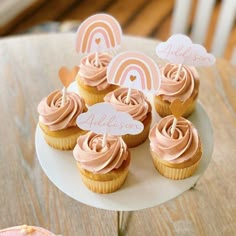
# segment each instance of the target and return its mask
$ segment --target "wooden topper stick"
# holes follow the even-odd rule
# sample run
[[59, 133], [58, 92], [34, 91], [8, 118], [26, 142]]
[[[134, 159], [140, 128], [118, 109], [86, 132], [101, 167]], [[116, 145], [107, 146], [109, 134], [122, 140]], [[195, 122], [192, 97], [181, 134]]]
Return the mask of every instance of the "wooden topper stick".
[[125, 102], [127, 105], [130, 101], [130, 100], [132, 89], [132, 83], [136, 80], [136, 76], [134, 75], [130, 75], [129, 80], [130, 78], [130, 86], [128, 90], [127, 95]]
[[62, 92], [62, 101], [61, 106], [63, 107], [65, 105], [66, 95], [67, 88], [71, 83], [72, 82], [74, 81], [75, 77], [77, 74], [79, 69], [78, 67], [74, 67], [71, 71], [67, 70], [69, 69], [65, 67], [61, 67], [59, 71], [59, 77], [61, 81], [64, 86]]
[[171, 131], [171, 138], [173, 138], [175, 129], [176, 129], [176, 127], [178, 119], [174, 117], [174, 119], [171, 129], [170, 133]]
[[95, 53], [95, 66], [98, 67], [99, 67], [100, 63], [98, 55], [99, 49], [101, 47], [99, 47], [101, 40], [101, 38], [97, 38], [96, 37], [95, 42], [97, 45], [97, 51]]
[[65, 104], [66, 98], [66, 93], [67, 91], [66, 87], [63, 87], [62, 92], [62, 99], [61, 106], [62, 108]]
[[184, 64], [179, 64], [177, 72], [175, 76], [174, 80], [177, 81], [179, 76], [181, 72], [182, 66]]
[[130, 101], [131, 93], [131, 90], [133, 89], [129, 88], [127, 93], [127, 97], [126, 97], [125, 102], [127, 105]]
[[191, 103], [192, 102], [192, 98], [188, 98], [190, 99], [187, 99], [184, 103], [182, 102], [178, 99], [175, 100], [171, 103], [170, 108], [171, 111], [174, 116], [174, 120], [171, 128], [171, 137], [173, 137], [175, 129], [176, 129], [177, 122], [178, 120], [184, 113], [187, 109]]
[[95, 52], [95, 66], [98, 67], [100, 63], [98, 56], [98, 52]]
[[103, 136], [102, 143], [102, 147], [104, 148], [106, 143], [107, 135], [107, 134], [106, 132]]

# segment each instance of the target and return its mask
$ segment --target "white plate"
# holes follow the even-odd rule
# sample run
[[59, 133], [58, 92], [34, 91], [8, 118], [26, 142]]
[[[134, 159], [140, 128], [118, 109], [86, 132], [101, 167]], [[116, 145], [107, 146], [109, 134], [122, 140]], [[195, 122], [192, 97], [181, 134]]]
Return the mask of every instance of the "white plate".
[[[50, 180], [62, 191], [71, 197], [85, 204], [99, 208], [110, 210], [123, 211], [129, 211], [138, 210], [155, 206], [165, 202], [179, 195], [193, 186], [206, 169], [209, 163], [213, 149], [213, 130], [209, 119], [205, 111], [198, 102], [196, 109], [193, 115], [189, 118], [197, 128], [203, 145], [203, 157], [199, 166], [193, 176], [183, 180], [170, 180], [160, 175], [154, 167], [149, 150], [149, 140], [137, 147], [131, 149], [131, 157], [132, 159], [129, 174], [124, 184], [119, 191], [109, 194], [97, 194], [87, 189], [82, 182], [71, 151], [59, 151], [52, 148], [47, 145], [44, 140], [41, 129], [37, 126], [35, 137], [35, 143], [37, 155], [40, 163], [44, 171]], [[153, 124], [160, 119], [153, 108]], [[75, 89], [75, 83], [72, 88]]]

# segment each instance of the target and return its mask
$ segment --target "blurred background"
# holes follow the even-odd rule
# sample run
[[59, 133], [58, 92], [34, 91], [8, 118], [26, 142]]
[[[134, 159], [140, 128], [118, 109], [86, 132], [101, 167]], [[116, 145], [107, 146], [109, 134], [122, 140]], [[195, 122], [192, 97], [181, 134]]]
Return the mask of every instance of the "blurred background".
[[[211, 45], [223, 2], [227, 1], [235, 5], [236, 0], [174, 0], [0, 0], [0, 37], [31, 33], [71, 32], [75, 32], [77, 30], [79, 23], [89, 16], [96, 13], [101, 12], [109, 13], [119, 21], [125, 34], [138, 36], [155, 38], [161, 40], [165, 40], [174, 32], [178, 32], [178, 29], [173, 30], [173, 24], [177, 16], [174, 12], [176, 11], [177, 4], [182, 4], [181, 9], [179, 14], [183, 17], [188, 9], [187, 24], [185, 28], [185, 33], [190, 35], [192, 29], [194, 25], [194, 21], [199, 4], [205, 4], [208, 2], [212, 2], [210, 7], [211, 9], [210, 13], [205, 13], [207, 19], [209, 15], [209, 25], [206, 32], [203, 43], [208, 50], [210, 51]], [[233, 50], [236, 46], [236, 31], [235, 14], [236, 8], [235, 6], [232, 22], [230, 26], [230, 30], [222, 57], [226, 58], [227, 60], [231, 59]], [[202, 26], [206, 24], [206, 20], [200, 16]], [[188, 7], [185, 6], [191, 2]]]

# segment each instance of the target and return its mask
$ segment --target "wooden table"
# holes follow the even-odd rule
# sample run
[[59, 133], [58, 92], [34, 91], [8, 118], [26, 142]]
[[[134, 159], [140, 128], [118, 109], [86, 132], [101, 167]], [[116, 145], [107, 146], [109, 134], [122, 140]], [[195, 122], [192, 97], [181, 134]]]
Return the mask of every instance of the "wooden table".
[[[130, 34], [145, 37], [150, 37], [162, 40], [167, 40], [171, 33], [171, 27], [173, 16], [173, 11], [175, 4], [175, 0], [134, 0], [136, 1], [128, 0], [101, 0], [94, 2], [94, 0], [69, 0], [65, 1], [61, 0], [29, 0], [25, 1], [13, 0], [2, 0], [1, 3], [5, 1], [9, 4], [1, 4], [0, 15], [0, 35], [10, 35], [22, 33], [29, 30], [38, 32], [43, 29], [52, 30], [60, 30], [64, 32], [78, 27], [79, 22], [81, 22], [91, 15], [101, 12], [107, 13], [116, 18], [121, 25], [125, 34]], [[205, 46], [210, 49], [221, 6], [222, 1], [216, 1], [212, 10], [212, 14], [205, 40]], [[235, 46], [236, 30], [236, 24], [234, 24], [229, 36], [224, 55], [225, 58], [230, 59], [232, 55], [232, 51]], [[196, 13], [197, 3], [199, 1], [192, 1], [191, 12], [186, 28], [191, 30], [193, 23], [193, 17]], [[12, 12], [18, 13], [13, 18], [12, 14], [8, 14], [9, 10]], [[8, 17], [9, 21], [3, 23], [4, 19]], [[44, 25], [51, 20], [52, 24]], [[42, 23], [42, 28], [37, 26]]]
[[[35, 153], [34, 137], [38, 116], [36, 108], [40, 100], [51, 91], [61, 86], [57, 76], [57, 71], [62, 64], [71, 67], [79, 63], [79, 58], [74, 49], [74, 34], [52, 34], [11, 38], [5, 38], [0, 41], [0, 106], [1, 110], [0, 121], [1, 126], [0, 139], [0, 229], [20, 224], [39, 225], [64, 236], [90, 235], [116, 235], [116, 212], [98, 209], [79, 203], [67, 196], [55, 187], [46, 176], [41, 168]], [[215, 68], [199, 68], [201, 79], [200, 95], [199, 99], [206, 109], [214, 127], [215, 139], [215, 146], [213, 156], [209, 166], [194, 190], [190, 190], [175, 199], [153, 208], [134, 212], [126, 212], [124, 216], [124, 229], [125, 235], [236, 235], [236, 173], [235, 169], [236, 163], [236, 69], [224, 60], [218, 59]], [[153, 48], [157, 43], [153, 40], [142, 42], [141, 38], [134, 41], [126, 36], [123, 49], [141, 49], [150, 53], [156, 58]]]

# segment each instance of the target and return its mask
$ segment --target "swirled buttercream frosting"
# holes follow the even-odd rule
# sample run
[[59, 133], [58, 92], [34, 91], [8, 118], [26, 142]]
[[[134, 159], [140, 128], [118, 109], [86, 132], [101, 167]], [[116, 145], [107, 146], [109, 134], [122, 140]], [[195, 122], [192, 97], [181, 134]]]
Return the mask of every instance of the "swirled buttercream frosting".
[[128, 103], [126, 101], [128, 90], [127, 88], [119, 88], [109, 93], [104, 97], [104, 101], [111, 104], [116, 110], [129, 113], [133, 118], [133, 119], [143, 122], [146, 118], [148, 113], [151, 112], [151, 105], [144, 94], [141, 91], [133, 89], [131, 90], [130, 99]]
[[107, 71], [107, 67], [110, 62], [112, 58], [110, 55], [103, 53], [99, 53], [98, 56], [98, 64], [96, 64], [96, 58], [95, 54], [91, 54], [87, 56], [82, 58], [79, 67], [79, 77], [83, 82], [86, 85], [90, 86], [95, 87], [99, 90], [103, 90], [107, 89], [110, 85], [107, 81], [107, 74], [106, 76]]
[[186, 119], [182, 118], [182, 117], [178, 119], [176, 127], [172, 136], [171, 131], [174, 119], [174, 115], [170, 115], [161, 119], [150, 131], [149, 135], [151, 152], [152, 151], [157, 154], [159, 158], [165, 161], [176, 163], [182, 163], [190, 159], [194, 156], [198, 149], [200, 140], [198, 134], [197, 129], [193, 126], [191, 122]]
[[79, 162], [82, 168], [88, 171], [99, 174], [104, 174], [109, 172], [114, 169], [118, 169], [122, 164], [128, 157], [128, 150], [126, 145], [121, 137], [115, 136], [107, 136], [104, 146], [103, 144], [103, 135], [96, 134], [91, 131], [85, 135], [80, 136], [77, 141], [77, 145], [75, 147], [73, 151], [74, 158]]
[[3, 236], [31, 236], [29, 235], [38, 236], [56, 236], [56, 235], [43, 228], [34, 226], [23, 225], [21, 226], [15, 226], [13, 227], [0, 230], [0, 235]]
[[85, 103], [83, 98], [82, 98], [77, 94], [72, 92], [68, 92], [66, 93], [66, 97], [65, 104], [61, 107], [62, 101], [62, 93], [60, 90], [56, 90], [43, 99], [39, 104], [37, 109], [39, 114], [39, 122], [47, 126], [48, 126], [49, 130], [51, 131], [55, 131], [64, 129], [69, 127], [76, 126], [76, 119], [78, 115], [82, 113], [85, 109]]
[[198, 95], [199, 85], [199, 76], [197, 70], [193, 67], [183, 65], [180, 73], [177, 80], [175, 80], [176, 75], [178, 70], [178, 65], [174, 64], [166, 64], [165, 66], [161, 68], [161, 70], [162, 80], [160, 89], [156, 95], [160, 95], [163, 99], [164, 100], [171, 102], [177, 98], [184, 102], [188, 99], [193, 96], [194, 97]]

